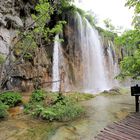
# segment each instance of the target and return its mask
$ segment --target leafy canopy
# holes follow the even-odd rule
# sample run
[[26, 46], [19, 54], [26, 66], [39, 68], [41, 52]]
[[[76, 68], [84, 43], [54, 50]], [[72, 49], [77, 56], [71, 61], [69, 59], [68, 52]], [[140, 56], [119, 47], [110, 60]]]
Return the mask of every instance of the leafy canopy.
[[122, 47], [124, 47], [123, 48], [127, 54], [121, 62], [120, 64], [121, 70], [120, 77], [123, 78], [127, 77], [127, 76], [135, 79], [139, 79], [140, 73], [140, 1], [138, 0], [126, 0], [126, 6], [128, 6], [130, 8], [134, 8], [134, 15], [133, 24], [135, 29], [124, 32], [124, 34], [122, 34], [122, 36], [116, 38], [115, 43], [116, 41], [116, 44]]
[[140, 77], [139, 78], [140, 74], [140, 49], [137, 49], [132, 56], [128, 56], [123, 59], [123, 61], [121, 61], [121, 75], [120, 73], [121, 78], [125, 78], [127, 76], [132, 77], [134, 79], [139, 79]]
[[140, 0], [126, 0], [126, 4], [124, 4], [130, 8], [132, 8], [133, 6], [134, 10], [134, 14], [133, 21], [132, 23], [137, 30], [140, 30]]

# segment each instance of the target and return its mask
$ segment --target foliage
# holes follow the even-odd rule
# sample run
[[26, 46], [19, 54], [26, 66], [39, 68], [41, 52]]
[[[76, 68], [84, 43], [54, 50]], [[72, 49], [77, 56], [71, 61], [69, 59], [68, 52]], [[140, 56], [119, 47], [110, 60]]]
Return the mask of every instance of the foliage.
[[140, 1], [138, 0], [126, 0], [126, 4], [124, 4], [130, 8], [133, 7], [134, 9], [134, 14], [133, 23], [132, 23], [138, 31], [139, 29], [140, 31]]
[[106, 28], [110, 31], [114, 31], [115, 29], [115, 28], [112, 24], [110, 19], [105, 19], [104, 22]]
[[30, 102], [39, 102], [44, 100], [45, 98], [45, 92], [42, 90], [35, 90], [32, 94]]
[[86, 13], [85, 11], [79, 8], [76, 8], [76, 12], [77, 12], [83, 17], [85, 17]]
[[50, 121], [54, 120], [65, 121], [72, 119], [81, 115], [81, 112], [82, 114], [84, 110], [82, 109], [83, 108], [71, 100], [65, 97], [64, 99], [49, 107], [44, 107], [40, 105], [37, 105], [35, 109], [36, 110], [33, 110], [32, 114], [37, 117], [41, 117], [42, 118]]
[[22, 58], [27, 60], [28, 59], [34, 58], [32, 57], [35, 55], [33, 55], [35, 51], [36, 46], [37, 48], [37, 43], [36, 43], [32, 33], [27, 33], [29, 34], [25, 34], [26, 36], [25, 38], [23, 33], [23, 35], [21, 34], [20, 34], [23, 38], [23, 39], [17, 42], [13, 49], [13, 51], [14, 55], [18, 58], [22, 56]]
[[43, 101], [37, 102], [30, 102], [32, 101], [28, 102], [30, 103], [24, 104], [24, 113], [27, 114], [31, 114], [34, 109], [39, 105], [43, 106], [44, 105]]
[[[47, 23], [52, 22], [51, 19], [51, 15], [53, 15], [55, 11], [55, 8], [54, 8], [57, 4], [53, 7], [51, 5], [48, 1], [49, 0], [39, 0], [39, 2], [35, 8], [36, 12], [37, 10], [37, 15], [32, 15], [32, 17], [36, 22], [36, 23], [35, 27], [33, 31], [33, 32], [38, 35], [36, 36], [38, 37], [42, 36], [45, 37], [46, 42], [47, 41], [49, 41], [49, 39], [53, 34], [57, 34], [61, 32], [62, 30], [63, 24], [65, 24], [65, 21], [57, 21], [53, 28], [49, 28], [49, 24], [47, 28]], [[63, 8], [64, 5], [65, 7], [67, 2], [66, 0], [62, 0], [60, 1]], [[39, 43], [41, 43], [40, 41]]]
[[134, 7], [135, 8], [135, 12], [138, 13], [140, 13], [140, 1], [138, 0], [126, 0], [126, 6], [129, 6], [129, 8]]
[[75, 0], [60, 0], [60, 5], [63, 7], [61, 8], [68, 7], [72, 4], [70, 3], [74, 1]]
[[128, 76], [134, 78], [138, 78], [140, 73], [139, 74], [140, 66], [140, 39], [139, 41], [140, 37], [140, 31], [136, 30], [130, 30], [125, 32], [120, 36], [116, 37], [115, 42], [117, 46], [119, 46], [123, 47], [123, 48], [127, 54], [121, 62], [120, 64], [121, 70], [121, 72], [117, 78], [124, 78]]
[[117, 34], [113, 32], [106, 30], [103, 29], [99, 27], [96, 27], [100, 34], [104, 37], [113, 41], [114, 41], [114, 40], [117, 36]]
[[95, 26], [96, 22], [96, 20], [94, 16], [90, 14], [86, 14], [85, 16], [88, 21], [89, 21], [91, 25]]
[[51, 121], [54, 120], [56, 120], [63, 121], [72, 119], [78, 116], [82, 113], [84, 112], [84, 111], [80, 105], [73, 99], [69, 97], [64, 97], [64, 96], [60, 98], [61, 97], [57, 94], [59, 93], [47, 93], [46, 99], [41, 98], [41, 100], [32, 100], [33, 96], [31, 99], [29, 103], [25, 105], [25, 113], [31, 114], [36, 117]]
[[7, 113], [8, 106], [4, 104], [0, 101], [0, 118], [3, 118], [7, 116], [8, 112]]
[[[38, 47], [42, 47], [44, 44], [44, 40], [45, 42], [45, 46], [46, 46], [51, 42], [49, 41], [53, 41], [54, 35], [59, 33], [62, 32], [63, 25], [67, 22], [63, 21], [55, 17], [58, 16], [59, 18], [59, 12], [57, 13], [55, 13], [59, 2], [56, 2], [52, 3], [48, 0], [39, 0], [36, 6], [35, 7], [35, 14], [32, 14], [32, 18], [34, 21], [34, 23], [30, 26], [27, 28], [29, 29], [24, 31], [26, 32], [20, 32], [19, 36], [21, 37], [20, 42], [19, 40], [15, 43], [14, 52], [15, 56], [19, 56], [18, 57], [23, 55], [23, 59], [28, 60], [32, 59], [35, 55], [35, 48]], [[69, 3], [66, 0], [62, 1], [64, 6], [67, 3], [65, 2]]]
[[136, 29], [127, 31], [115, 40], [116, 44], [122, 47], [124, 47], [123, 48], [127, 54], [121, 62], [120, 64], [121, 68], [121, 72], [118, 76], [117, 78], [121, 78], [130, 77], [135, 79], [139, 79], [140, 73], [140, 29], [140, 19], [139, 15], [140, 11], [140, 1], [138, 0], [126, 0], [126, 6], [130, 7], [128, 8], [134, 7], [135, 12], [134, 15], [133, 23], [135, 28]]
[[135, 79], [139, 78], [140, 74], [140, 49], [137, 49], [132, 56], [128, 56], [123, 59], [123, 61], [121, 61], [121, 72], [119, 76], [123, 78], [125, 78], [127, 76], [131, 77]]
[[139, 48], [139, 43], [140, 39], [139, 41], [140, 37], [140, 32], [137, 30], [127, 30], [129, 31], [125, 31], [122, 35], [115, 38], [115, 44], [118, 46], [123, 46], [127, 51], [131, 51], [131, 53], [134, 49]]
[[17, 105], [19, 103], [21, 103], [22, 98], [20, 94], [15, 92], [8, 92], [0, 94], [0, 101], [4, 104], [10, 106], [8, 107], [13, 107]]

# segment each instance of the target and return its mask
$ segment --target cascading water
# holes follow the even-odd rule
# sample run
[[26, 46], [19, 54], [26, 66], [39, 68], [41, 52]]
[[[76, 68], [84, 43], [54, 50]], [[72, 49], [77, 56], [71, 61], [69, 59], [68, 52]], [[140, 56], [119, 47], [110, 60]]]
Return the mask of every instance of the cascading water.
[[56, 35], [54, 44], [53, 57], [53, 69], [52, 67], [53, 71], [52, 80], [53, 81], [52, 88], [53, 93], [54, 92], [59, 91], [60, 81], [59, 83], [60, 78], [59, 69], [59, 47], [60, 49], [59, 35]]
[[106, 64], [106, 68], [108, 79], [108, 83], [110, 88], [112, 88], [114, 86], [118, 86], [118, 84], [119, 84], [117, 80], [115, 80], [115, 78], [119, 73], [119, 67], [117, 63], [116, 62], [116, 55], [113, 43], [111, 42], [113, 41], [108, 41], [107, 56], [106, 55], [107, 60]]
[[[113, 56], [111, 48], [111, 46], [108, 46], [109, 49], [107, 50], [108, 56], [105, 56], [104, 52], [104, 48], [101, 42], [101, 38], [98, 33], [96, 29], [89, 23], [87, 19], [82, 19], [78, 12], [74, 18], [68, 18], [68, 23], [64, 30], [63, 34], [64, 40], [63, 47], [59, 50], [60, 43], [56, 41], [55, 41], [54, 45], [53, 64], [53, 81], [58, 81], [60, 78], [59, 73], [65, 72], [64, 73], [64, 80], [61, 86], [61, 88], [62, 86], [64, 91], [72, 91], [72, 90], [90, 93], [96, 93], [105, 90], [111, 89], [114, 85], [114, 71], [115, 65]], [[53, 91], [58, 91], [60, 83], [59, 82], [57, 83], [53, 83], [52, 90]], [[106, 62], [106, 58], [109, 59], [108, 63]], [[58, 40], [58, 34], [55, 39]], [[59, 66], [61, 67], [59, 72]]]
[[83, 66], [83, 91], [86, 92], [96, 92], [108, 89], [107, 80], [105, 73], [103, 55], [103, 50], [101, 45], [100, 40], [98, 33], [90, 24], [87, 20], [83, 21], [80, 15], [78, 13], [79, 27], [79, 31], [78, 31], [80, 35], [80, 41], [78, 42], [82, 42], [80, 44], [82, 52]]

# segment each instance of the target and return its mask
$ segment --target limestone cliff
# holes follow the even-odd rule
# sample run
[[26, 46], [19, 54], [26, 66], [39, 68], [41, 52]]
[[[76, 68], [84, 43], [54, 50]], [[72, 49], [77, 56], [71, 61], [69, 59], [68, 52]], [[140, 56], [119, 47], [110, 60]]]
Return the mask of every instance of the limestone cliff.
[[[1, 82], [3, 89], [7, 89], [9, 90], [13, 89], [20, 90], [26, 92], [31, 91], [35, 88], [46, 88], [47, 90], [51, 90], [52, 84], [52, 69], [53, 49], [53, 45], [55, 33], [50, 36], [48, 43], [42, 36], [40, 37], [42, 45], [37, 41], [37, 47], [32, 50], [28, 49], [28, 53], [26, 53], [26, 57], [21, 55], [20, 51], [23, 42], [19, 42], [19, 49], [14, 46], [15, 42], [20, 38], [17, 36], [17, 32], [23, 32], [28, 29], [32, 30], [36, 26], [29, 26], [34, 22], [31, 17], [31, 14], [36, 14], [35, 6], [38, 0], [6, 0], [0, 2], [0, 57], [4, 57], [8, 56], [7, 60], [0, 69], [1, 73]], [[59, 68], [60, 70], [59, 74], [64, 73], [64, 80], [61, 84], [63, 90], [74, 90], [81, 91], [81, 88], [90, 86], [94, 86], [93, 81], [86, 82], [91, 78], [99, 79], [94, 77], [96, 77], [98, 70], [94, 71], [93, 69], [97, 67], [96, 66], [89, 57], [95, 57], [93, 62], [96, 62], [96, 51], [90, 51], [89, 47], [95, 45], [94, 41], [88, 36], [90, 31], [93, 30], [90, 24], [87, 19], [82, 17], [72, 10], [68, 10], [68, 9], [61, 13], [58, 9], [61, 8], [59, 4], [59, 8], [54, 10], [54, 13], [50, 17], [45, 26], [52, 29], [56, 25], [58, 20], [64, 20], [67, 22], [64, 27], [62, 32], [59, 36], [63, 39], [61, 50], [61, 59], [63, 56], [63, 63], [60, 59], [61, 63]], [[100, 42], [102, 39], [102, 45], [104, 52], [104, 63], [106, 67], [105, 72], [109, 80], [113, 83], [113, 71], [118, 58], [115, 54], [116, 53], [113, 45], [112, 41], [101, 37]], [[92, 67], [93, 68], [86, 71], [87, 67], [86, 62], [87, 60]], [[86, 57], [84, 53], [89, 56]], [[86, 52], [88, 48], [88, 54]], [[57, 2], [56, 0], [52, 2]]]
[[[15, 89], [25, 91], [29, 91], [39, 86], [42, 87], [50, 87], [50, 84], [46, 86], [46, 81], [50, 81], [51, 79], [51, 55], [52, 51], [51, 46], [47, 48], [47, 49], [43, 47], [34, 49], [34, 57], [32, 57], [32, 60], [28, 60], [22, 59], [17, 63], [19, 64], [13, 64], [17, 58], [17, 55], [11, 51], [13, 47], [14, 42], [17, 38], [17, 31], [23, 31], [33, 22], [31, 18], [31, 14], [35, 12], [34, 8], [38, 0], [2, 0], [0, 3], [0, 55], [3, 57], [9, 56], [4, 66], [4, 70], [1, 69], [2, 75], [5, 79], [3, 86], [4, 89], [9, 89], [7, 90]], [[50, 56], [47, 55], [48, 51]]]

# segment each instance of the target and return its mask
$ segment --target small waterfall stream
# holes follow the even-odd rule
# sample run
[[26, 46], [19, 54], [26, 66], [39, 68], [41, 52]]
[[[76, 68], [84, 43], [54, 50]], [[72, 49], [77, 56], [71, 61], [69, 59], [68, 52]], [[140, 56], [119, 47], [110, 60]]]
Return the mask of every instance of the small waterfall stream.
[[118, 81], [113, 77], [116, 77], [119, 73], [119, 67], [116, 61], [116, 54], [113, 42], [112, 41], [108, 41], [108, 47], [107, 52], [108, 56], [106, 56], [108, 60], [106, 63], [106, 68], [108, 79], [108, 83], [110, 88], [114, 86], [114, 85], [117, 86], [119, 85]]
[[52, 67], [53, 71], [53, 72], [52, 76], [53, 74], [52, 79], [53, 82], [52, 87], [52, 91], [54, 92], [59, 91], [60, 81], [59, 83], [60, 77], [60, 76], [59, 72], [60, 74], [59, 69], [59, 50], [60, 44], [59, 39], [59, 35], [56, 35], [55, 38], [54, 46], [53, 55], [53, 69]]

